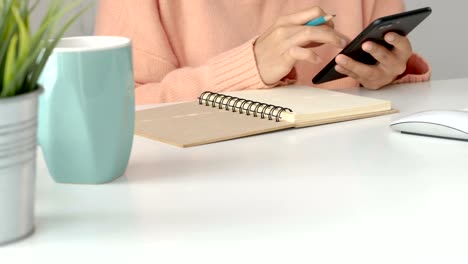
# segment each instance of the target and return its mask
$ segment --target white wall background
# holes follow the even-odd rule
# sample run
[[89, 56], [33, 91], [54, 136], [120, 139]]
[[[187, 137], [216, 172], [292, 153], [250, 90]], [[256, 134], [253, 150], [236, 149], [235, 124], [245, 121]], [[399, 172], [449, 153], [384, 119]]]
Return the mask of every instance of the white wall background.
[[[433, 68], [433, 79], [444, 79], [464, 77], [468, 77], [468, 53], [466, 49], [468, 42], [468, 23], [466, 19], [468, 7], [468, 1], [447, 0], [443, 1], [439, 0], [406, 0], [407, 9], [413, 9], [421, 7], [429, 6], [433, 8], [433, 14], [422, 24], [411, 33], [410, 37], [414, 46], [414, 50], [421, 54], [428, 59]], [[95, 10], [91, 10], [82, 17], [70, 30], [67, 34], [68, 36], [87, 35], [93, 34], [93, 26], [95, 19]], [[32, 23], [37, 23], [37, 19], [44, 10], [47, 5], [47, 0], [41, 0], [38, 11]], [[88, 0], [93, 2], [97, 5], [98, 0]], [[394, 1], [392, 0], [376, 0], [379, 1]]]
[[[89, 4], [94, 4], [93, 8], [82, 15], [79, 19], [69, 30], [66, 34], [66, 36], [72, 36], [89, 35], [93, 34], [94, 30], [94, 26], [96, 13], [96, 9], [98, 0], [85, 0], [81, 6], [86, 6]], [[37, 28], [43, 15], [46, 11], [50, 0], [40, 0], [39, 4], [37, 8], [33, 14], [31, 22], [31, 26], [33, 30]], [[30, 3], [36, 2], [31, 0], [30, 0]], [[121, 0], [114, 0], [119, 1]]]
[[[444, 79], [464, 77], [468, 77], [468, 53], [466, 49], [468, 42], [468, 22], [466, 21], [468, 1], [446, 0], [406, 0], [406, 5], [407, 9], [413, 9], [428, 6], [432, 7], [433, 11], [432, 15], [410, 34], [414, 50], [428, 59], [433, 69], [433, 79]], [[386, 2], [392, 0], [382, 0]]]

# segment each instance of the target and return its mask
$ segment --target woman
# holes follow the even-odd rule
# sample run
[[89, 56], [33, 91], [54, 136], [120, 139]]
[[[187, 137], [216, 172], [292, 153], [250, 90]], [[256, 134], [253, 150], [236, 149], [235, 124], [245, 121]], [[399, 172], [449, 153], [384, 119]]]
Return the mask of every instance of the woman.
[[[374, 19], [403, 11], [404, 6], [401, 0], [386, 1], [382, 0], [220, 0], [100, 0], [96, 31], [97, 35], [117, 35], [132, 38], [133, 48], [137, 104], [192, 100], [205, 90], [219, 92], [249, 89], [260, 89], [293, 83], [311, 85], [311, 78], [346, 45], [348, 41], [356, 36]], [[334, 89], [361, 86], [371, 89], [377, 89], [392, 83], [425, 81], [430, 79], [430, 68], [424, 59], [413, 53], [408, 39], [395, 33], [388, 33], [385, 40], [396, 47], [391, 52], [372, 42], [364, 43], [363, 48], [380, 62], [375, 66], [363, 65], [343, 55], [336, 57], [338, 71], [351, 77], [317, 86]], [[336, 14], [335, 20], [324, 25], [315, 27], [303, 26], [308, 21], [325, 14]]]

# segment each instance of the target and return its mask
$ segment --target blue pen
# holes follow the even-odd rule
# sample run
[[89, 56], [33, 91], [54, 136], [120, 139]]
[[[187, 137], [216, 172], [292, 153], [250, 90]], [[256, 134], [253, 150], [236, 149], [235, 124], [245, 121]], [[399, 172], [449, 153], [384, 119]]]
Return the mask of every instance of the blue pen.
[[328, 15], [326, 16], [322, 16], [313, 20], [310, 21], [305, 24], [307, 26], [318, 26], [323, 24], [327, 22], [336, 16], [337, 15]]

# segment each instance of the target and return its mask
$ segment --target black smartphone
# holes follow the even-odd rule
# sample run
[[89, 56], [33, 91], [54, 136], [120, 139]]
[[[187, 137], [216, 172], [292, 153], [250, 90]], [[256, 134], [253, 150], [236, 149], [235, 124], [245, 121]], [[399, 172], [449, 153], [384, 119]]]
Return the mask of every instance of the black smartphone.
[[[394, 32], [404, 36], [408, 35], [410, 32], [432, 13], [431, 7], [427, 7], [380, 18], [374, 21], [339, 53], [343, 54], [357, 61], [370, 65], [375, 65], [377, 62], [370, 54], [362, 50], [362, 44], [367, 41], [372, 41], [385, 47], [390, 50], [394, 48], [384, 40], [384, 36], [389, 32]], [[334, 58], [313, 78], [312, 82], [315, 84], [319, 84], [343, 78], [347, 76], [335, 71], [336, 62]]]

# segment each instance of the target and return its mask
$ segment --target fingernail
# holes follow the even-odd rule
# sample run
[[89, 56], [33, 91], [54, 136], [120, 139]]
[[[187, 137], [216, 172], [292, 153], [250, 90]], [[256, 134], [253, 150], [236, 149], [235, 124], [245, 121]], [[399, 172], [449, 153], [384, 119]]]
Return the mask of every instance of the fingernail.
[[387, 41], [390, 42], [394, 42], [395, 40], [395, 35], [390, 33], [390, 34], [387, 35]]
[[337, 60], [336, 58], [338, 64], [345, 65], [349, 64], [348, 63], [348, 62], [347, 58], [343, 57], [344, 56], [339, 56], [338, 58], [337, 56]]
[[371, 43], [365, 43], [363, 46], [364, 51], [369, 52], [370, 52], [374, 49], [374, 45]]

